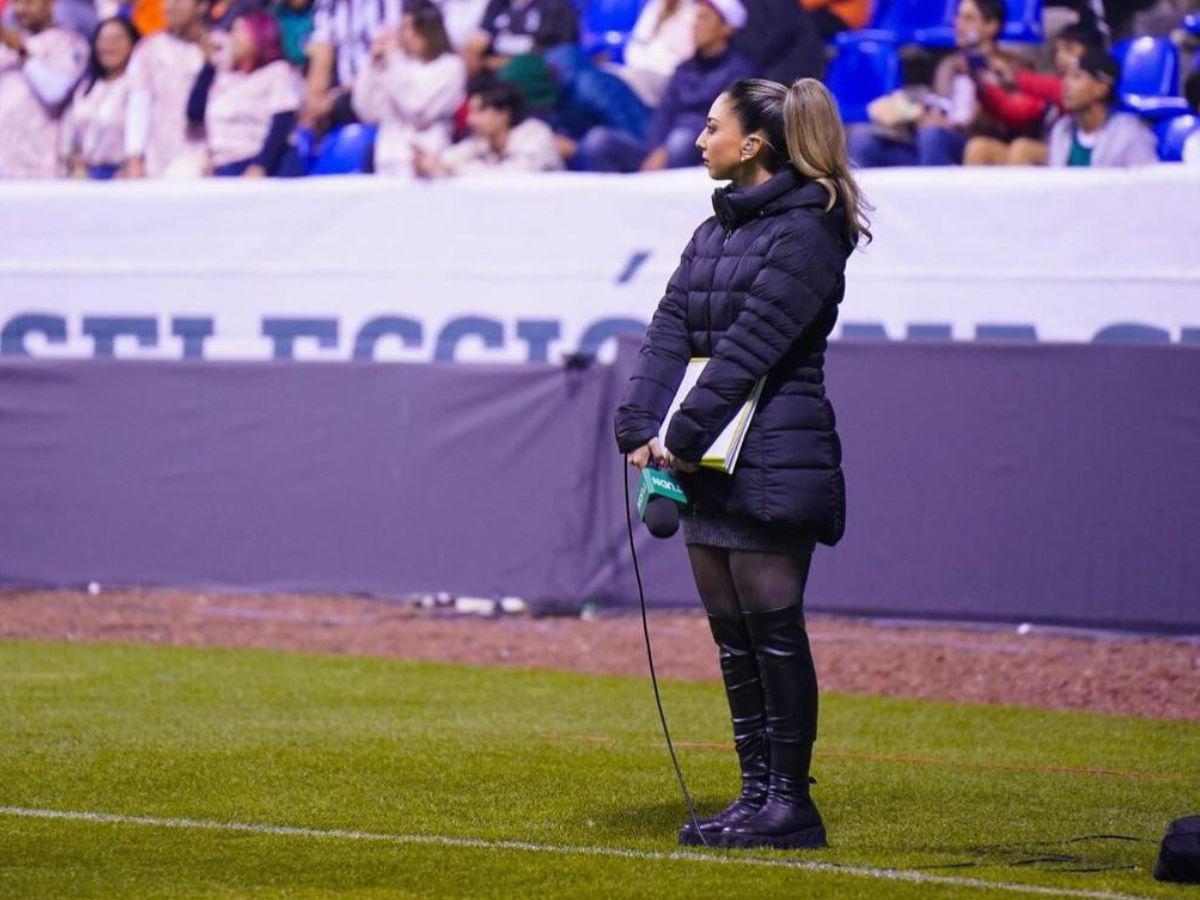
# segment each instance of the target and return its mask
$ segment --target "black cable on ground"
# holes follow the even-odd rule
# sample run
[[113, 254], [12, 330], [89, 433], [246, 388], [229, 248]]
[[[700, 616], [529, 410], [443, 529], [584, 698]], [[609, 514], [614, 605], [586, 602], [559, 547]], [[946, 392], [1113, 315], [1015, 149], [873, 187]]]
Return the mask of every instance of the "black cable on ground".
[[708, 846], [699, 825], [693, 800], [687, 787], [673, 744], [663, 706], [655, 669], [649, 632], [645, 597], [639, 562], [635, 545], [628, 479], [625, 468], [626, 459], [622, 456], [621, 465], [621, 478], [624, 487], [625, 505], [629, 546], [638, 590], [644, 639], [652, 685], [658, 713], [672, 764], [692, 822], [702, 846]]

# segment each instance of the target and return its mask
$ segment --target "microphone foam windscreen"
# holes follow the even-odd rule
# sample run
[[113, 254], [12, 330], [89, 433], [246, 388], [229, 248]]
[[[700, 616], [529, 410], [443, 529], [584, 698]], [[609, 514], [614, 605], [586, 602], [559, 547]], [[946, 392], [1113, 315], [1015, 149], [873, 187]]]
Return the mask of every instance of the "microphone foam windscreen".
[[652, 535], [658, 538], [668, 538], [675, 534], [679, 526], [679, 508], [676, 503], [665, 497], [653, 497], [647, 504], [644, 516], [644, 521], [647, 528]]

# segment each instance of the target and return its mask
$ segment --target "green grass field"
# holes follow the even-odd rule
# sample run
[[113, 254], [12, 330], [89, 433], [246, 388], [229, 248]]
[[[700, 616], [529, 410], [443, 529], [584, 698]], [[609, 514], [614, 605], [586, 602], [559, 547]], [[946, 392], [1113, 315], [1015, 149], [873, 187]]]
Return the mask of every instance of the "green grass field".
[[[824, 696], [815, 790], [829, 826], [831, 848], [807, 853], [677, 851], [673, 835], [684, 816], [645, 679], [416, 664], [389, 660], [225, 650], [11, 643], [0, 647], [0, 897], [391, 896], [683, 896], [711, 890], [715, 896], [928, 897], [1021, 895], [1034, 886], [1047, 895], [1198, 896], [1197, 891], [1160, 885], [1148, 875], [1165, 822], [1200, 807], [1200, 725], [839, 695]], [[727, 742], [722, 689], [715, 684], [668, 683], [664, 697], [677, 741]], [[683, 766], [703, 811], [716, 807], [737, 788], [732, 753], [694, 745], [681, 750]], [[54, 818], [18, 812], [50, 810], [149, 817], [141, 822]], [[286, 827], [281, 832], [237, 830], [227, 823]]]

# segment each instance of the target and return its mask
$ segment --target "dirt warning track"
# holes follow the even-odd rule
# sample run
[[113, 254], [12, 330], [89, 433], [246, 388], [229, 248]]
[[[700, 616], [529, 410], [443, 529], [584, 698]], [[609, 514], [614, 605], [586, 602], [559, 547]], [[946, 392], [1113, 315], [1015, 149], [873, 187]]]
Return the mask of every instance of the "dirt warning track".
[[[551, 668], [599, 674], [643, 674], [646, 670], [640, 620], [631, 615], [596, 619], [450, 616], [405, 604], [357, 598], [283, 595], [222, 595], [172, 590], [123, 590], [92, 595], [85, 592], [0, 591], [0, 638], [241, 647], [379, 656], [476, 664]], [[1106, 635], [1020, 634], [1010, 628], [955, 627], [810, 616], [809, 627], [822, 688], [826, 690], [1172, 718], [1200, 721], [1200, 641]], [[696, 613], [652, 614], [651, 631], [660, 675], [687, 680], [716, 680], [719, 671], [704, 617]]]

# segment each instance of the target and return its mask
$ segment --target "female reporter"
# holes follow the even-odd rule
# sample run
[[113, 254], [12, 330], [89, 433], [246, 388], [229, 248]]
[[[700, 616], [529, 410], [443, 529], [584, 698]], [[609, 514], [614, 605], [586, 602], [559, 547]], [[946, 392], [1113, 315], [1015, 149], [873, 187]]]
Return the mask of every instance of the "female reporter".
[[[805, 78], [789, 87], [763, 80], [739, 80], [715, 101], [697, 143], [711, 178], [732, 182], [712, 195], [715, 215], [701, 224], [687, 246], [651, 322], [615, 422], [619, 447], [635, 468], [655, 463], [676, 469], [690, 500], [682, 522], [691, 566], [719, 653], [743, 783], [739, 796], [717, 816], [681, 828], [680, 843], [730, 846], [816, 847], [825, 845], [824, 825], [809, 792], [809, 772], [817, 722], [817, 681], [801, 608], [814, 543], [835, 544], [843, 534], [845, 505], [840, 445], [823, 385], [824, 352], [843, 296], [845, 262], [861, 237], [870, 238], [865, 203], [848, 168], [844, 131], [835, 102], [821, 82]], [[765, 375], [765, 387], [733, 475], [696, 467], [698, 460]], [[690, 357], [712, 358], [667, 429], [664, 446], [655, 438]]]

